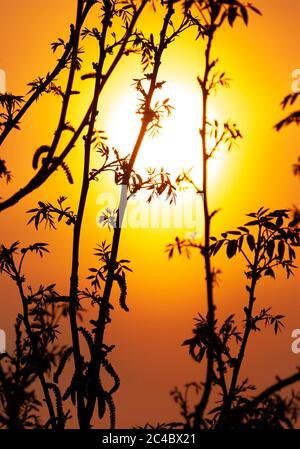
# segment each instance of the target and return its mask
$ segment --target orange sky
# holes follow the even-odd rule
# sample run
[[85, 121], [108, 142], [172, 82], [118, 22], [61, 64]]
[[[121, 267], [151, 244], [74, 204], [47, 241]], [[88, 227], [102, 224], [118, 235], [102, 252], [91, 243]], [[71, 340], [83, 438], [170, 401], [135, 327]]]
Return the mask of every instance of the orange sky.
[[[262, 205], [274, 208], [284, 208], [299, 203], [299, 181], [292, 175], [291, 166], [298, 156], [298, 129], [290, 128], [278, 134], [271, 128], [283, 115], [279, 106], [281, 99], [290, 91], [292, 70], [300, 67], [299, 52], [299, 31], [300, 5], [298, 0], [278, 0], [256, 0], [255, 4], [263, 13], [263, 17], [252, 15], [248, 29], [239, 23], [234, 30], [226, 27], [216, 41], [215, 54], [220, 58], [220, 67], [232, 79], [231, 88], [220, 92], [212, 101], [212, 113], [220, 119], [230, 118], [238, 123], [244, 138], [231, 153], [220, 156], [221, 163], [211, 180], [211, 208], [223, 208], [213, 223], [213, 234], [218, 235], [221, 231], [243, 224], [244, 214], [256, 210]], [[189, 261], [177, 258], [169, 262], [164, 253], [164, 247], [178, 235], [183, 235], [186, 230], [127, 230], [123, 233], [120, 255], [131, 260], [134, 273], [128, 277], [130, 314], [117, 310], [107, 337], [107, 343], [117, 345], [113, 360], [122, 382], [117, 398], [118, 426], [142, 425], [146, 422], [169, 421], [178, 418], [176, 407], [168, 394], [172, 387], [197, 379], [198, 369], [180, 343], [191, 334], [192, 318], [199, 312], [205, 312], [202, 260], [197, 254]], [[1, 47], [0, 67], [6, 71], [9, 91], [19, 95], [26, 91], [26, 83], [48, 71], [55, 61], [48, 45], [58, 37], [66, 37], [66, 26], [73, 14], [74, 0], [52, 0], [51, 5], [36, 0], [11, 2], [4, 0], [1, 5], [0, 30]], [[63, 173], [57, 173], [38, 191], [15, 207], [2, 213], [0, 219], [1, 239], [5, 244], [19, 239], [26, 244], [32, 241], [49, 241], [53, 251], [42, 264], [34, 260], [28, 270], [28, 277], [33, 285], [56, 282], [61, 291], [67, 292], [69, 278], [71, 229], [61, 226], [57, 232], [38, 232], [26, 226], [25, 211], [34, 206], [38, 200], [53, 200], [63, 193], [75, 205], [80, 184], [78, 175], [81, 165], [82, 153], [79, 147], [68, 160], [77, 179], [74, 186], [66, 185]], [[299, 297], [300, 272], [288, 282], [280, 275], [277, 281], [264, 280], [260, 287], [259, 303], [262, 307], [272, 305], [275, 312], [287, 314], [286, 328], [276, 339], [271, 331], [253, 337], [247, 353], [246, 373], [252, 383], [262, 386], [273, 380], [275, 374], [286, 375], [299, 365], [299, 357], [290, 350], [292, 328], [300, 328]], [[186, 33], [166, 54], [159, 78], [167, 80], [165, 92], [178, 113], [187, 116], [181, 133], [195, 134], [195, 113], [201, 104], [196, 79], [201, 67], [199, 44], [194, 42], [193, 33]], [[22, 122], [22, 131], [13, 133], [1, 148], [1, 157], [6, 159], [15, 179], [12, 185], [3, 188], [1, 196], [7, 196], [30, 177], [32, 152], [51, 138], [59, 103], [56, 99], [45, 97]], [[123, 129], [124, 136], [120, 140], [126, 146], [130, 138], [125, 128], [121, 126], [124, 115], [135, 120], [131, 81], [139, 73], [136, 60], [124, 61], [104, 93], [100, 105], [106, 105], [100, 118], [101, 126], [112, 134]], [[230, 262], [221, 257], [214, 262], [222, 268], [222, 283], [216, 291], [216, 301], [220, 318], [233, 312], [240, 316], [246, 298], [241, 265], [238, 260]], [[90, 257], [97, 242], [110, 235], [96, 226], [97, 197], [107, 186], [96, 183], [91, 189], [83, 233], [81, 272], [83, 281], [92, 262]], [[0, 328], [7, 330], [9, 347], [14, 317], [20, 306], [14, 288], [3, 276], [0, 280], [1, 296]], [[174, 126], [174, 135], [169, 129], [167, 149], [162, 143], [158, 148], [171, 156], [162, 156], [165, 167], [172, 158], [172, 148], [177, 155], [179, 134]], [[187, 168], [195, 163], [183, 147], [183, 163]], [[146, 11], [148, 30], [156, 27], [151, 11]], [[81, 113], [81, 104], [73, 110], [75, 122]], [[84, 85], [83, 104], [88, 100], [88, 85]], [[195, 140], [189, 139], [186, 144], [195, 145]]]

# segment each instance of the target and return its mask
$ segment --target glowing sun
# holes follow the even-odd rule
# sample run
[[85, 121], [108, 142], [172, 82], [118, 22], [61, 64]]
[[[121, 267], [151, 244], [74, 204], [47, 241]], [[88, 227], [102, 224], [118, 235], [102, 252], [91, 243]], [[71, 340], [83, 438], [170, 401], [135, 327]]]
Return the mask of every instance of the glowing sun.
[[[201, 108], [200, 93], [196, 94], [192, 91], [177, 85], [167, 83], [159, 93], [157, 98], [161, 101], [168, 97], [173, 108], [171, 116], [163, 118], [161, 123], [162, 127], [156, 136], [146, 135], [135, 164], [135, 170], [143, 175], [145, 168], [149, 167], [158, 169], [163, 168], [174, 180], [183, 170], [187, 171], [192, 168], [191, 174], [195, 182], [201, 187], [202, 169], [201, 170], [202, 160], [201, 139], [199, 133], [199, 126], [201, 122]], [[141, 121], [140, 116], [136, 114], [137, 104], [136, 92], [132, 90], [116, 100], [114, 106], [108, 114], [106, 128], [106, 132], [108, 136], [110, 145], [118, 149], [123, 156], [131, 153], [139, 131]], [[222, 162], [221, 152], [217, 152], [215, 157], [209, 163], [210, 182], [218, 177]]]

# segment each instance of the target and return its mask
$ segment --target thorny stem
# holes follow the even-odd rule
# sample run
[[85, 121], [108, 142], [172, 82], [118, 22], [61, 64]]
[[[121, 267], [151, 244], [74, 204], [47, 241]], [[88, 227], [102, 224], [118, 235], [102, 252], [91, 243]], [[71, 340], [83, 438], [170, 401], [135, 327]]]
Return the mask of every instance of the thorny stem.
[[[117, 259], [121, 233], [121, 229], [122, 217], [119, 209], [117, 219], [117, 225], [114, 231], [107, 276], [105, 286], [98, 318], [98, 324], [95, 335], [95, 351], [91, 374], [93, 380], [98, 380], [101, 366], [101, 352], [99, 355], [99, 348], [101, 349], [103, 345], [107, 315], [112, 288], [114, 279], [114, 275]], [[161, 61], [162, 54], [166, 46], [166, 35], [168, 26], [171, 18], [174, 13], [173, 4], [172, 0], [168, 5], [168, 10], [166, 14], [160, 36], [160, 41], [159, 46], [155, 55], [154, 65], [149, 88], [145, 103], [145, 110], [139, 134], [132, 152], [124, 178], [124, 183], [128, 191], [129, 184], [132, 171], [138, 154], [149, 124], [151, 120], [149, 117], [149, 112], [151, 109], [151, 103], [156, 86], [157, 78]], [[95, 394], [88, 402], [87, 408], [90, 416], [92, 416], [96, 400]], [[124, 215], [125, 210], [121, 211]]]

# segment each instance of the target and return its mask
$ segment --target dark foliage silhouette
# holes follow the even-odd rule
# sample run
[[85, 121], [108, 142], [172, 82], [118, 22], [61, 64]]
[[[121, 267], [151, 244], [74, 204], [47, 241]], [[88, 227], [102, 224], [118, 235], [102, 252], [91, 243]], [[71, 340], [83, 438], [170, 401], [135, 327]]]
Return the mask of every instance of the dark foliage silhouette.
[[[0, 355], [0, 427], [11, 429], [41, 428], [64, 429], [72, 425], [86, 430], [102, 424], [108, 418], [111, 430], [118, 425], [115, 394], [121, 386], [121, 380], [111, 356], [116, 346], [107, 344], [107, 330], [114, 322], [114, 312], [117, 307], [128, 314], [132, 304], [128, 295], [127, 277], [132, 271], [130, 262], [119, 250], [127, 201], [142, 190], [148, 191], [148, 203], [162, 196], [171, 203], [176, 203], [176, 191], [184, 182], [203, 198], [204, 230], [203, 241], [178, 238], [166, 248], [170, 259], [176, 252], [190, 256], [194, 250], [201, 254], [204, 264], [207, 307], [195, 320], [192, 335], [183, 342], [196, 364], [205, 364], [205, 380], [187, 384], [182, 392], [177, 386], [171, 393], [180, 410], [182, 422], [146, 424], [144, 428], [259, 429], [293, 428], [297, 422], [300, 410], [299, 393], [293, 392], [284, 397], [281, 391], [300, 380], [300, 370], [284, 379], [277, 377], [274, 384], [257, 394], [249, 380], [241, 375], [250, 338], [264, 326], [272, 326], [276, 335], [284, 325], [284, 316], [261, 302], [256, 289], [267, 275], [275, 280], [278, 269], [284, 269], [288, 279], [295, 271], [296, 248], [300, 245], [299, 212], [295, 211], [293, 216], [285, 209], [270, 210], [262, 207], [256, 212], [248, 214], [248, 223], [215, 237], [211, 234], [212, 221], [218, 210], [211, 211], [209, 206], [208, 161], [222, 149], [228, 150], [243, 137], [235, 122], [210, 120], [208, 112], [210, 96], [220, 87], [226, 87], [230, 84], [226, 74], [218, 69], [218, 60], [212, 55], [215, 36], [227, 25], [234, 27], [238, 19], [248, 26], [249, 12], [261, 14], [255, 6], [235, 0], [197, 0], [152, 2], [155, 11], [159, 6], [162, 16], [159, 32], [147, 35], [143, 29], [143, 20], [151, 1], [145, 0], [77, 0], [76, 23], [71, 25], [69, 39], [58, 38], [51, 46], [54, 53], [62, 51], [56, 66], [45, 76], [28, 83], [30, 89], [27, 95], [19, 96], [10, 93], [0, 94], [0, 145], [13, 132], [21, 132], [21, 121], [34, 102], [52, 94], [62, 103], [52, 142], [43, 142], [31, 154], [33, 174], [25, 186], [0, 202], [0, 211], [4, 212], [44, 184], [57, 169], [64, 171], [66, 183], [73, 184], [76, 180], [66, 159], [76, 145], [82, 147], [81, 175], [78, 201], [73, 209], [69, 204], [68, 197], [57, 192], [57, 201], [41, 199], [27, 211], [27, 224], [39, 231], [44, 228], [54, 231], [64, 224], [72, 239], [70, 283], [67, 292], [59, 293], [54, 282], [33, 289], [23, 267], [31, 257], [45, 258], [51, 249], [46, 242], [36, 242], [24, 247], [19, 241], [0, 247], [0, 272], [13, 282], [21, 305], [15, 324], [15, 345], [12, 352]], [[202, 113], [200, 131], [202, 162], [202, 184], [198, 186], [191, 171], [181, 172], [174, 183], [170, 174], [163, 168], [148, 168], [143, 176], [136, 170], [136, 161], [146, 136], [159, 134], [163, 120], [173, 112], [172, 101], [164, 97], [157, 99], [156, 95], [162, 92], [165, 81], [160, 79], [160, 71], [166, 51], [188, 29], [193, 29], [204, 47], [202, 73], [197, 79], [201, 96]], [[131, 153], [125, 156], [108, 144], [105, 132], [100, 127], [103, 92], [125, 56], [135, 56], [137, 60], [133, 85], [138, 97], [137, 113], [140, 118], [140, 125]], [[101, 182], [106, 174], [112, 175], [112, 187], [119, 186], [121, 192], [119, 202], [115, 210], [106, 209], [100, 218], [100, 224], [111, 231], [110, 239], [96, 241], [94, 251], [95, 261], [82, 280], [79, 271], [83, 260], [84, 224], [91, 185], [97, 181]], [[234, 313], [224, 320], [218, 319], [214, 294], [220, 272], [214, 265], [214, 257], [223, 252], [231, 260], [243, 260], [247, 301], [243, 309], [244, 319], [241, 326]], [[0, 158], [0, 180], [8, 182], [14, 181], [6, 160]], [[82, 96], [76, 85], [84, 86], [90, 84], [88, 108], [83, 111], [80, 103]], [[296, 111], [276, 126], [278, 130], [291, 123], [299, 124], [299, 115]], [[71, 121], [73, 100], [79, 107], [81, 115], [77, 127]], [[97, 48], [95, 59], [89, 68], [85, 60], [86, 49]], [[283, 107], [293, 104], [297, 98], [297, 93], [283, 100]], [[94, 11], [98, 18], [95, 28], [88, 21]], [[294, 165], [294, 174], [300, 175], [299, 163]], [[70, 342], [63, 335], [66, 328], [70, 331]], [[119, 293], [116, 301], [112, 292], [115, 287]], [[65, 75], [66, 80], [62, 88], [60, 80]], [[90, 319], [89, 310], [93, 310], [94, 318]]]
[[[286, 210], [278, 210], [271, 212], [263, 207], [256, 213], [249, 214], [252, 220], [244, 226], [222, 234], [222, 240], [211, 236], [211, 222], [218, 210], [210, 212], [208, 202], [208, 160], [220, 149], [229, 149], [242, 136], [236, 125], [227, 122], [221, 125], [216, 120], [211, 124], [208, 115], [209, 97], [217, 87], [228, 86], [228, 81], [224, 73], [217, 70], [218, 59], [212, 59], [213, 40], [217, 32], [227, 21], [232, 28], [239, 17], [247, 26], [249, 10], [260, 15], [259, 9], [250, 4], [243, 4], [237, 1], [206, 0], [197, 2], [186, 2], [186, 13], [193, 7], [198, 11], [200, 20], [199, 34], [205, 41], [204, 72], [198, 79], [201, 92], [202, 106], [202, 124], [200, 130], [202, 145], [202, 186], [197, 186], [192, 177], [191, 172], [181, 174], [177, 179], [178, 184], [184, 182], [190, 184], [195, 191], [203, 196], [204, 228], [204, 243], [192, 239], [182, 240], [177, 237], [175, 242], [166, 246], [170, 258], [177, 249], [180, 255], [184, 253], [189, 257], [192, 249], [197, 249], [204, 258], [207, 305], [207, 314], [198, 316], [193, 332], [193, 337], [182, 343], [188, 346], [190, 355], [198, 364], [206, 360], [206, 374], [204, 382], [187, 384], [184, 394], [176, 388], [172, 393], [184, 419], [182, 426], [196, 428], [276, 428], [285, 426], [291, 427], [296, 423], [299, 410], [298, 395], [291, 396], [287, 401], [278, 394], [281, 389], [299, 380], [300, 376], [298, 372], [285, 380], [281, 380], [257, 397], [252, 398], [248, 393], [256, 388], [245, 379], [240, 379], [240, 370], [245, 361], [246, 349], [251, 333], [259, 330], [260, 324], [273, 325], [276, 334], [281, 328], [283, 316], [279, 314], [273, 315], [268, 307], [256, 311], [256, 285], [263, 276], [275, 277], [275, 269], [283, 266], [289, 278], [295, 268], [294, 262], [296, 255], [294, 247], [299, 246], [299, 234]], [[220, 270], [212, 266], [212, 259], [222, 248], [226, 247], [226, 255], [230, 259], [240, 254], [245, 258], [246, 267], [248, 303], [244, 308], [245, 317], [243, 330], [239, 330], [233, 313], [221, 325], [216, 315], [214, 292]], [[196, 405], [191, 405], [188, 394], [192, 389], [200, 399]], [[216, 407], [214, 403], [216, 390], [221, 396]]]
[[[28, 223], [39, 229], [42, 224], [54, 230], [61, 221], [71, 228], [73, 233], [72, 262], [69, 295], [60, 295], [54, 292], [54, 284], [48, 288], [41, 286], [39, 294], [35, 294], [37, 305], [46, 314], [42, 306], [45, 294], [53, 294], [46, 302], [58, 308], [63, 307], [63, 317], [69, 320], [72, 339], [71, 346], [60, 348], [54, 362], [45, 369], [41, 356], [43, 352], [52, 354], [47, 346], [41, 346], [40, 339], [44, 339], [44, 333], [51, 335], [51, 342], [59, 341], [56, 309], [52, 311], [53, 321], [47, 326], [43, 321], [39, 326], [39, 333], [35, 330], [38, 325], [35, 318], [31, 321], [28, 306], [29, 298], [24, 289], [25, 279], [21, 272], [23, 255], [18, 269], [13, 258], [17, 255], [17, 244], [2, 249], [3, 270], [16, 283], [22, 300], [25, 331], [32, 347], [32, 369], [37, 366], [39, 379], [49, 414], [49, 421], [41, 427], [64, 428], [70, 415], [70, 411], [64, 412], [64, 403], [70, 399], [81, 429], [91, 428], [96, 408], [98, 419], [102, 419], [107, 411], [110, 417], [110, 427], [114, 428], [116, 424], [116, 413], [113, 396], [120, 386], [120, 380], [108, 357], [114, 348], [105, 344], [105, 329], [112, 320], [111, 316], [114, 306], [110, 301], [113, 283], [119, 286], [119, 306], [128, 313], [126, 272], [130, 271], [129, 260], [117, 258], [124, 212], [120, 207], [113, 213], [109, 212], [102, 217], [102, 224], [113, 229], [112, 243], [104, 241], [95, 248], [95, 255], [98, 259], [97, 266], [90, 268], [89, 280], [92, 287], [80, 289], [79, 270], [82, 227], [90, 184], [99, 179], [104, 172], [114, 172], [114, 182], [126, 189], [124, 196], [128, 199], [143, 188], [149, 192], [148, 203], [158, 196], [164, 195], [172, 203], [175, 198], [175, 189], [168, 174], [162, 169], [148, 169], [146, 177], [140, 176], [134, 169], [135, 162], [146, 133], [155, 134], [161, 126], [161, 117], [170, 115], [172, 108], [168, 99], [153, 102], [154, 92], [162, 89], [164, 82], [157, 79], [164, 52], [177, 36], [194, 25], [193, 16], [183, 17], [177, 27], [170, 21], [175, 12], [172, 1], [162, 6], [165, 13], [157, 44], [153, 34], [148, 37], [134, 26], [148, 1], [143, 0], [138, 7], [132, 2], [104, 1], [100, 5], [102, 30], [83, 28], [80, 38], [95, 40], [98, 45], [98, 61], [93, 63], [93, 72], [81, 76], [82, 80], [92, 80], [94, 84], [92, 100], [80, 126], [76, 131], [70, 123], [65, 121], [68, 107], [65, 103], [67, 95], [57, 85], [49, 84], [48, 90], [62, 98], [64, 113], [63, 126], [55, 132], [55, 137], [65, 130], [72, 132], [74, 137], [59, 157], [54, 156], [53, 146], [43, 145], [34, 152], [32, 166], [45, 174], [44, 180], [59, 166], [65, 171], [68, 182], [73, 183], [73, 177], [70, 169], [64, 160], [86, 125], [88, 129], [83, 137], [84, 149], [83, 176], [79, 201], [76, 213], [67, 205], [67, 198], [61, 195], [55, 203], [40, 200], [37, 206], [29, 210], [30, 217]], [[123, 55], [130, 53], [140, 54], [143, 76], [134, 80], [134, 86], [140, 98], [137, 114], [141, 115], [141, 125], [132, 153], [122, 158], [117, 150], [108, 146], [103, 132], [96, 127], [99, 98], [105, 84]], [[79, 326], [79, 320], [83, 319], [83, 306], [88, 301], [98, 309], [98, 318]], [[74, 370], [67, 388], [63, 393], [60, 384], [61, 377], [66, 376], [65, 368], [72, 359], [74, 363]], [[34, 251], [42, 255], [49, 250], [46, 243], [38, 243], [21, 250], [22, 255]], [[118, 39], [112, 30], [114, 21], [123, 22], [124, 35]], [[9, 205], [12, 205], [31, 190], [26, 188], [9, 199]], [[99, 167], [90, 167], [91, 152], [98, 152]], [[103, 387], [102, 372], [111, 378], [111, 387]], [[73, 78], [76, 70], [80, 70], [82, 63], [77, 54], [74, 64]], [[3, 413], [9, 416], [8, 403], [4, 403]], [[52, 46], [54, 50], [63, 45], [62, 39]], [[39, 184], [35, 180], [29, 183], [36, 188]], [[8, 356], [8, 364], [12, 359]], [[38, 379], [34, 378], [31, 384]], [[53, 379], [50, 383], [49, 376]]]

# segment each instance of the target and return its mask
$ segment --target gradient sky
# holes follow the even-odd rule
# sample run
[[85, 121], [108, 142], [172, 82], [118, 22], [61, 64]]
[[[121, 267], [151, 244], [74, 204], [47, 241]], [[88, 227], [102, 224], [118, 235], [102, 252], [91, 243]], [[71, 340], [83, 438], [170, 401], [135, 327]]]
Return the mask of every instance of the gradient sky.
[[[255, 0], [255, 4], [263, 13], [262, 17], [252, 15], [248, 28], [239, 23], [233, 30], [226, 26], [216, 39], [215, 54], [220, 60], [220, 67], [231, 79], [231, 87], [218, 93], [212, 100], [211, 114], [221, 119], [232, 119], [238, 123], [244, 138], [229, 154], [219, 155], [212, 168], [210, 191], [211, 208], [222, 208], [213, 223], [213, 235], [243, 224], [245, 214], [256, 210], [262, 205], [272, 208], [287, 208], [299, 202], [299, 180], [293, 177], [291, 167], [298, 156], [298, 130], [292, 127], [277, 134], [272, 127], [283, 115], [279, 103], [291, 89], [293, 69], [300, 68], [299, 49], [300, 40], [299, 33], [300, 4], [298, 0]], [[152, 230], [126, 230], [123, 234], [119, 256], [131, 259], [134, 274], [128, 276], [130, 314], [117, 310], [107, 336], [107, 343], [117, 345], [112, 360], [121, 378], [121, 387], [117, 395], [118, 425], [122, 427], [178, 419], [177, 410], [168, 393], [172, 388], [199, 379], [199, 367], [192, 362], [181, 342], [190, 336], [194, 315], [205, 312], [205, 298], [202, 261], [197, 253], [190, 261], [177, 257], [169, 262], [164, 252], [165, 245], [177, 235], [184, 237], [186, 229]], [[56, 61], [48, 45], [59, 37], [67, 37], [67, 26], [73, 18], [75, 0], [52, 0], [50, 9], [49, 3], [32, 0], [26, 2], [1, 0], [0, 33], [1, 44], [0, 67], [6, 71], [9, 91], [18, 94], [26, 93], [26, 83], [48, 71]], [[196, 77], [201, 71], [201, 44], [194, 41], [194, 33], [187, 33], [167, 51], [159, 77], [167, 81], [163, 96], [169, 96], [175, 108], [173, 125], [165, 124], [167, 135], [162, 131], [161, 142], [156, 144], [154, 139], [144, 147], [144, 153], [153, 146], [154, 164], [160, 164], [160, 155], [166, 169], [174, 170], [174, 158], [187, 168], [197, 164], [197, 127], [201, 123], [197, 113], [201, 105]], [[67, 185], [63, 173], [55, 173], [45, 185], [17, 206], [2, 213], [0, 219], [1, 241], [7, 244], [20, 239], [25, 245], [33, 241], [48, 241], [54, 251], [41, 263], [33, 258], [27, 269], [28, 279], [34, 285], [55, 282], [61, 292], [67, 292], [70, 262], [71, 229], [62, 226], [55, 233], [26, 227], [26, 211], [40, 200], [54, 200], [61, 194], [68, 196], [71, 204], [76, 204], [80, 182], [82, 151], [79, 145], [68, 160], [77, 181], [74, 186]], [[300, 327], [299, 296], [300, 271], [288, 282], [281, 273], [276, 281], [264, 279], [259, 288], [258, 301], [261, 307], [272, 305], [273, 311], [287, 315], [283, 332], [276, 339], [270, 329], [251, 338], [244, 372], [252, 383], [262, 387], [273, 381], [275, 375], [286, 376], [299, 364], [299, 356], [291, 352], [291, 331]], [[55, 114], [59, 106], [57, 99], [45, 97], [33, 107], [22, 123], [22, 132], [13, 132], [1, 149], [1, 157], [6, 159], [14, 177], [12, 185], [2, 187], [1, 196], [5, 197], [30, 178], [33, 151], [51, 139], [55, 124]], [[134, 92], [131, 86], [132, 80], [140, 73], [136, 59], [123, 61], [104, 93], [99, 106], [104, 105], [98, 126], [106, 130], [113, 143], [129, 147], [136, 125]], [[215, 292], [219, 319], [235, 312], [239, 319], [246, 300], [242, 265], [238, 259], [229, 262], [221, 256], [213, 262], [222, 270], [222, 282]], [[96, 242], [109, 238], [109, 233], [96, 227], [97, 196], [108, 189], [108, 183], [96, 183], [91, 189], [83, 233], [81, 269], [83, 287]], [[12, 340], [13, 320], [20, 307], [14, 286], [3, 276], [0, 280], [1, 297], [0, 327], [8, 332], [8, 348]], [[150, 9], [146, 11], [147, 30], [157, 29], [158, 23]], [[82, 104], [74, 106], [72, 119], [77, 122]], [[83, 85], [83, 106], [89, 97], [89, 85]], [[130, 116], [132, 120], [131, 134], [124, 123]], [[148, 163], [149, 156], [141, 154], [139, 164]], [[181, 129], [177, 129], [176, 120], [181, 121]]]

